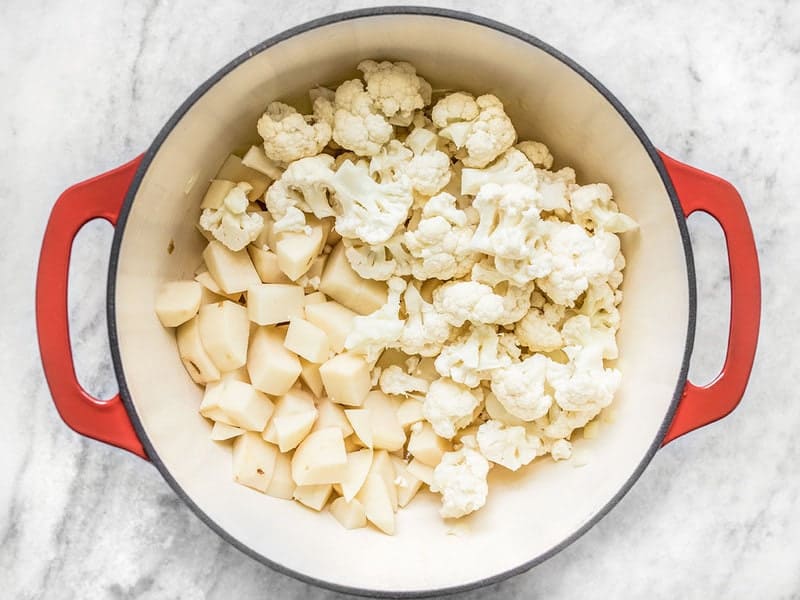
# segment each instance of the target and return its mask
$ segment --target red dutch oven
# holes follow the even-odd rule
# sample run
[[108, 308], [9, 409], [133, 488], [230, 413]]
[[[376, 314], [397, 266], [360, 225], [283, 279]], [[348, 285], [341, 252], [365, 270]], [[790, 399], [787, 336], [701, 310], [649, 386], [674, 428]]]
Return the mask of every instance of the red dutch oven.
[[[364, 594], [419, 596], [483, 586], [527, 569], [559, 551], [598, 521], [630, 488], [660, 447], [685, 433], [722, 418], [737, 406], [745, 390], [756, 350], [760, 313], [760, 277], [752, 230], [741, 197], [730, 183], [681, 163], [656, 150], [637, 123], [612, 94], [574, 61], [532, 36], [497, 22], [463, 13], [429, 8], [387, 7], [337, 14], [296, 27], [268, 40], [235, 59], [198, 88], [165, 125], [145, 154], [114, 170], [69, 188], [56, 202], [45, 233], [38, 270], [36, 306], [41, 357], [54, 402], [64, 421], [78, 433], [126, 449], [153, 463], [177, 494], [217, 533], [254, 558], [301, 579], [338, 590]], [[435, 87], [496, 93], [504, 102], [521, 138], [545, 141], [560, 162], [574, 167], [582, 181], [608, 181], [621, 207], [641, 225], [639, 231], [622, 237], [627, 260], [619, 342], [623, 383], [615, 401], [615, 418], [596, 439], [578, 442], [590, 460], [580, 469], [538, 460], [519, 477], [492, 470], [488, 505], [467, 520], [456, 537], [438, 517], [435, 497], [423, 495], [398, 515], [398, 533], [391, 538], [367, 529], [346, 532], [332, 518], [250, 490], [231, 481], [230, 449], [208, 440], [209, 424], [196, 413], [202, 391], [191, 382], [180, 363], [172, 334], [160, 326], [152, 310], [156, 290], [163, 281], [191, 277], [203, 244], [194, 227], [203, 190], [229, 151], [254, 142], [254, 125], [268, 101], [299, 99], [313, 85], [338, 82], [354, 75], [353, 66], [366, 57], [410, 61]], [[108, 279], [107, 306], [110, 345], [120, 392], [108, 402], [95, 400], [77, 382], [72, 362], [67, 315], [67, 281], [72, 241], [83, 224], [99, 217], [115, 226]], [[686, 217], [698, 210], [712, 215], [724, 230], [730, 271], [731, 309], [727, 355], [720, 375], [705, 387], [686, 381], [696, 321], [696, 286]]]

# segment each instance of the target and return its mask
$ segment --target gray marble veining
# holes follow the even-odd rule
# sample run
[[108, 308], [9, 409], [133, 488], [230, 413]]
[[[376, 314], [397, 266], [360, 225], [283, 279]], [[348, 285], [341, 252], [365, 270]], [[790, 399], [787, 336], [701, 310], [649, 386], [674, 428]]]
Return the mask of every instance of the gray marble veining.
[[[132, 455], [80, 438], [63, 425], [53, 407], [40, 369], [33, 320], [33, 289], [40, 241], [52, 202], [66, 186], [124, 162], [144, 149], [173, 109], [208, 75], [241, 51], [290, 26], [327, 13], [371, 4], [363, 1], [288, 2], [208, 1], [5, 0], [0, 7], [0, 106], [2, 172], [0, 198], [5, 225], [0, 240], [0, 270], [5, 293], [0, 318], [0, 583], [2, 598], [340, 598], [262, 567], [219, 539], [184, 506], [152, 467]], [[800, 172], [796, 141], [800, 120], [800, 3], [793, 1], [626, 2], [598, 0], [589, 4], [545, 0], [538, 2], [437, 2], [503, 20], [542, 38], [581, 62], [618, 96], [662, 150], [734, 182], [748, 205], [761, 256], [764, 304], [761, 343], [750, 387], [739, 409], [728, 418], [663, 448], [636, 486], [600, 524], [555, 558], [519, 577], [460, 598], [483, 598], [490, 592], [500, 598], [800, 598], [800, 408], [796, 359], [800, 314], [796, 309]], [[105, 397], [115, 393], [103, 315], [104, 280], [111, 235], [109, 227], [92, 224], [81, 233], [72, 270], [72, 323], [79, 375], [88, 388]], [[709, 379], [721, 363], [727, 325], [727, 276], [719, 231], [711, 219], [691, 219], [699, 276], [700, 320], [692, 371], [694, 379]]]

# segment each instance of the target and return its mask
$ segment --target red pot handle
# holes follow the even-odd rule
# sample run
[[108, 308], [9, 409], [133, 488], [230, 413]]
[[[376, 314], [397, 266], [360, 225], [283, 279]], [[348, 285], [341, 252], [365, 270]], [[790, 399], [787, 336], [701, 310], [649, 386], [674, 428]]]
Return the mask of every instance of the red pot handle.
[[101, 401], [88, 394], [77, 381], [73, 363], [69, 332], [67, 294], [69, 265], [73, 241], [80, 228], [90, 220], [103, 218], [115, 226], [123, 200], [142, 158], [138, 158], [113, 170], [76, 185], [63, 192], [52, 209], [43, 240], [38, 269], [36, 288], [36, 315], [39, 346], [45, 375], [56, 407], [64, 422], [78, 433], [130, 451], [145, 459], [146, 455], [118, 393], [108, 401]]
[[707, 386], [697, 386], [687, 381], [682, 398], [663, 443], [663, 445], [688, 432], [713, 422], [729, 414], [739, 403], [744, 393], [754, 361], [759, 330], [761, 303], [760, 277], [756, 245], [745, 207], [738, 192], [729, 182], [672, 159], [663, 153], [659, 153], [671, 179], [686, 217], [697, 211], [705, 212], [718, 221], [724, 233], [729, 263], [731, 294], [729, 337], [725, 362], [719, 375]]

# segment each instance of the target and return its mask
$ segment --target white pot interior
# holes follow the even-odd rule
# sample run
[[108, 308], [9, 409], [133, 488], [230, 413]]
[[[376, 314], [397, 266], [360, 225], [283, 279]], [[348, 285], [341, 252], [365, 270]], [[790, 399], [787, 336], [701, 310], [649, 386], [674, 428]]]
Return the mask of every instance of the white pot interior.
[[[689, 314], [689, 288], [683, 244], [670, 200], [654, 165], [630, 126], [597, 90], [572, 69], [539, 48], [488, 27], [451, 18], [417, 15], [385, 15], [359, 18], [316, 28], [281, 42], [243, 62], [198, 99], [169, 134], [145, 174], [128, 217], [120, 250], [116, 285], [116, 324], [125, 379], [140, 422], [164, 466], [197, 507], [221, 529], [253, 551], [300, 574], [338, 585], [386, 591], [423, 591], [469, 584], [523, 565], [570, 537], [602, 510], [634, 474], [654, 441], [672, 402], [685, 351]], [[560, 164], [576, 167], [580, 182], [609, 182], [622, 209], [640, 222], [640, 232], [626, 235], [623, 245], [628, 260], [619, 344], [624, 381], [616, 402], [616, 421], [606, 426], [597, 440], [578, 440], [575, 445], [589, 460], [583, 468], [543, 459], [513, 475], [497, 467], [491, 472], [489, 503], [455, 532], [437, 516], [438, 498], [429, 493], [398, 514], [397, 534], [390, 538], [371, 529], [345, 531], [330, 515], [314, 513], [294, 503], [265, 496], [232, 482], [230, 448], [208, 440], [210, 425], [196, 413], [202, 393], [190, 380], [179, 361], [172, 332], [162, 329], [153, 312], [153, 300], [161, 281], [192, 277], [203, 243], [194, 229], [200, 196], [229, 151], [257, 141], [255, 122], [269, 100], [298, 98], [313, 85], [335, 83], [354, 75], [357, 62], [367, 58], [411, 61], [435, 87], [495, 93], [503, 100], [521, 138], [545, 141]]]

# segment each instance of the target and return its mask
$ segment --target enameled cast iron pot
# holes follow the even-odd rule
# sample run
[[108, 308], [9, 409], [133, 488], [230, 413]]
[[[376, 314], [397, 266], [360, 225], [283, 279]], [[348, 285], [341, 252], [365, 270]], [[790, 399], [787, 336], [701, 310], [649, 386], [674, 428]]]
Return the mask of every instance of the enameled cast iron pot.
[[[680, 435], [725, 416], [737, 405], [746, 387], [756, 348], [760, 310], [760, 282], [755, 243], [743, 203], [731, 184], [673, 160], [656, 150], [633, 118], [598, 81], [570, 59], [530, 35], [487, 19], [445, 10], [409, 7], [362, 10], [322, 18], [273, 37], [234, 60], [196, 90], [169, 120], [145, 154], [112, 171], [68, 189], [55, 204], [44, 237], [37, 279], [37, 320], [42, 362], [56, 407], [67, 424], [81, 434], [124, 448], [151, 461], [190, 508], [222, 537], [256, 559], [299, 578], [331, 588], [366, 594], [426, 595], [488, 584], [525, 570], [558, 552], [599, 520], [627, 492], [660, 447]], [[194, 228], [200, 196], [228, 152], [254, 140], [255, 123], [269, 100], [299, 98], [313, 85], [339, 82], [355, 75], [354, 66], [364, 58], [411, 61], [434, 87], [496, 93], [504, 102], [521, 138], [544, 141], [561, 164], [573, 165], [582, 181], [608, 181], [621, 207], [640, 224], [639, 232], [622, 237], [627, 260], [619, 342], [623, 382], [616, 401], [616, 418], [597, 439], [579, 442], [591, 459], [579, 470], [543, 460], [518, 477], [493, 469], [488, 505], [470, 518], [456, 537], [438, 517], [435, 497], [421, 497], [398, 515], [397, 535], [389, 537], [368, 529], [345, 532], [334, 519], [261, 494], [232, 482], [230, 449], [208, 440], [209, 426], [197, 411], [202, 391], [191, 382], [179, 360], [172, 332], [162, 328], [152, 310], [156, 290], [163, 281], [191, 277], [200, 257], [201, 241]], [[76, 381], [71, 355], [67, 316], [67, 277], [72, 240], [83, 223], [101, 217], [116, 226], [108, 279], [107, 310], [111, 350], [120, 392], [108, 403], [94, 400]], [[727, 356], [721, 374], [709, 386], [697, 387], [686, 380], [695, 329], [696, 289], [686, 217], [694, 211], [705, 211], [719, 221], [726, 238], [731, 288], [731, 319]]]

